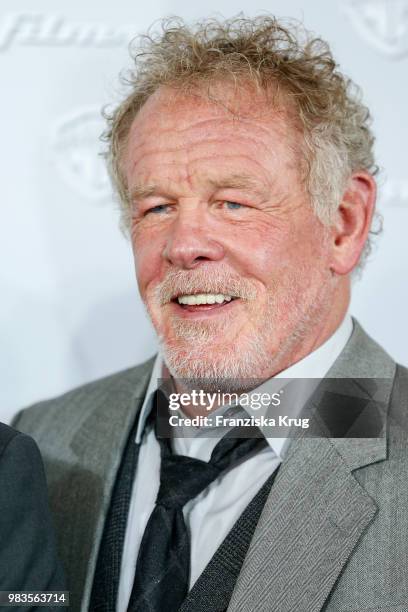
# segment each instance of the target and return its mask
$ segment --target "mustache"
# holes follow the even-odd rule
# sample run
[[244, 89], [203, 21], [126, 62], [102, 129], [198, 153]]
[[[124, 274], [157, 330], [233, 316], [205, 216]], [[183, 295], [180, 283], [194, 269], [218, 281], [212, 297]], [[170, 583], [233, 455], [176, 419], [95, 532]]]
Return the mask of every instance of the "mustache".
[[247, 300], [254, 300], [257, 296], [257, 292], [256, 288], [252, 282], [238, 275], [232, 273], [225, 268], [209, 269], [198, 268], [194, 270], [170, 270], [164, 279], [154, 288], [154, 298], [156, 302], [161, 305], [168, 303], [177, 296], [200, 293], [223, 294]]

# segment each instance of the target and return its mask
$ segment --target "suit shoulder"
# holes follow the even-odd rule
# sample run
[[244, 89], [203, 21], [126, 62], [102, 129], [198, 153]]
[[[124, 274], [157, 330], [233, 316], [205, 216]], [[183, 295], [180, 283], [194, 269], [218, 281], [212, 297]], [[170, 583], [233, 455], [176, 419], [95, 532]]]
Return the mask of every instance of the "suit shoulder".
[[408, 368], [397, 364], [389, 405], [388, 421], [387, 425], [389, 446], [388, 447], [388, 458], [393, 460], [395, 464], [397, 472], [406, 473], [406, 466], [408, 459], [407, 445], [408, 439]]
[[42, 427], [49, 429], [52, 422], [57, 429], [68, 427], [76, 421], [84, 419], [89, 411], [94, 410], [96, 405], [111, 401], [124, 401], [132, 396], [143, 397], [154, 361], [154, 357], [138, 365], [115, 373], [77, 387], [57, 397], [42, 401], [27, 408], [20, 412], [12, 425], [19, 430], [39, 433]]
[[405, 366], [401, 364], [397, 364], [397, 372], [398, 376], [406, 380], [404, 381], [407, 382], [408, 380], [408, 367]]
[[406, 426], [408, 427], [408, 369], [404, 366], [397, 364], [390, 404], [391, 404], [391, 415], [396, 417], [398, 414], [399, 420], [403, 420]]

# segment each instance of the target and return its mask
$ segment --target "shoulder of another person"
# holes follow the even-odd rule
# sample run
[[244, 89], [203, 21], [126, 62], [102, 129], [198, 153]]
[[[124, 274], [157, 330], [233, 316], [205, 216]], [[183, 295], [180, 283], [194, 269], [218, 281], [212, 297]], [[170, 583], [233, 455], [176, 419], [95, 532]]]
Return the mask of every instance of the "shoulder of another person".
[[18, 437], [19, 442], [23, 443], [25, 446], [29, 447], [36, 448], [35, 442], [31, 437], [24, 434], [12, 427], [3, 423], [0, 423], [0, 461], [3, 456], [6, 450], [9, 446], [12, 441]]
[[18, 432], [13, 428], [5, 424], [1, 423], [0, 424], [0, 458], [4, 450], [10, 441], [14, 436], [18, 434]]
[[37, 469], [42, 472], [42, 461], [39, 449], [35, 441], [32, 437], [17, 430], [7, 425], [0, 423], [0, 469], [2, 473], [2, 478], [7, 478], [20, 473], [35, 473]]
[[19, 412], [12, 422], [12, 426], [20, 431], [31, 434], [38, 443], [45, 436], [50, 437], [54, 431], [59, 438], [64, 431], [68, 434], [78, 427], [93, 413], [108, 402], [129, 401], [133, 397], [144, 397], [155, 358], [153, 357], [139, 365], [113, 374], [91, 382], [76, 388], [60, 396], [43, 401], [28, 407]]

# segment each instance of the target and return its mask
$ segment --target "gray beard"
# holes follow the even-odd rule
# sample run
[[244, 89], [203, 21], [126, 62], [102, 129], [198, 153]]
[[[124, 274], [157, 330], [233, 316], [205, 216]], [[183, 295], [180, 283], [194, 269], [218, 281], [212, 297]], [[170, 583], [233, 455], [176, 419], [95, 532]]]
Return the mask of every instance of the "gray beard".
[[[173, 378], [179, 379], [183, 389], [202, 389], [206, 392], [233, 392], [240, 393], [256, 387], [263, 381], [259, 379], [254, 379], [254, 375], [270, 361], [270, 355], [266, 354], [257, 344], [255, 338], [251, 339], [245, 347], [244, 351], [242, 345], [237, 359], [235, 356], [237, 352], [232, 345], [223, 354], [211, 355], [211, 341], [205, 342], [202, 338], [200, 343], [196, 338], [187, 349], [183, 342], [183, 348], [162, 343], [162, 350], [165, 362]], [[208, 358], [203, 357], [207, 352]]]
[[[236, 343], [228, 341], [228, 322], [217, 324], [205, 322], [174, 320], [173, 327], [177, 340], [170, 342], [160, 338], [163, 355], [170, 374], [176, 379], [188, 379], [185, 384], [193, 389], [202, 389], [208, 392], [243, 392], [255, 388], [265, 380], [285, 369], [295, 361], [290, 357], [297, 353], [311, 331], [330, 310], [330, 292], [322, 285], [313, 296], [308, 296], [308, 308], [304, 311], [305, 305], [300, 305], [296, 295], [289, 292], [287, 301], [281, 308], [293, 314], [292, 321], [297, 322], [294, 330], [281, 342], [277, 351], [273, 354], [269, 348], [275, 331], [271, 316], [267, 313], [277, 312], [278, 306], [272, 297], [261, 323], [241, 335]], [[226, 340], [221, 349], [215, 348], [223, 336]]]

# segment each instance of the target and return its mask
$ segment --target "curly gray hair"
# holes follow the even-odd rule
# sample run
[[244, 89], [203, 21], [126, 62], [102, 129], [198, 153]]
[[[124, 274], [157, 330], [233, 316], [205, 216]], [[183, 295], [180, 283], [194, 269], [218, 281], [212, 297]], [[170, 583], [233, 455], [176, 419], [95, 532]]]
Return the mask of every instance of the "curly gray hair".
[[[327, 43], [314, 37], [296, 21], [282, 22], [269, 15], [250, 18], [239, 16], [223, 21], [208, 19], [189, 26], [181, 18], [172, 18], [161, 21], [161, 31], [148, 33], [135, 39], [131, 45], [134, 67], [124, 79], [131, 92], [112, 112], [104, 112], [109, 126], [104, 135], [108, 148], [106, 155], [109, 172], [120, 199], [122, 214], [122, 226], [129, 227], [127, 185], [121, 169], [122, 154], [126, 146], [131, 125], [138, 111], [152, 94], [164, 85], [187, 90], [228, 78], [237, 83], [243, 77], [265, 92], [272, 87], [295, 110], [296, 122], [303, 134], [302, 148], [306, 171], [305, 181], [315, 212], [324, 224], [329, 225], [339, 205], [348, 179], [353, 171], [365, 170], [374, 175], [378, 172], [374, 160], [370, 113], [362, 103], [360, 89], [339, 71]], [[370, 251], [371, 245], [368, 239], [360, 264]]]

